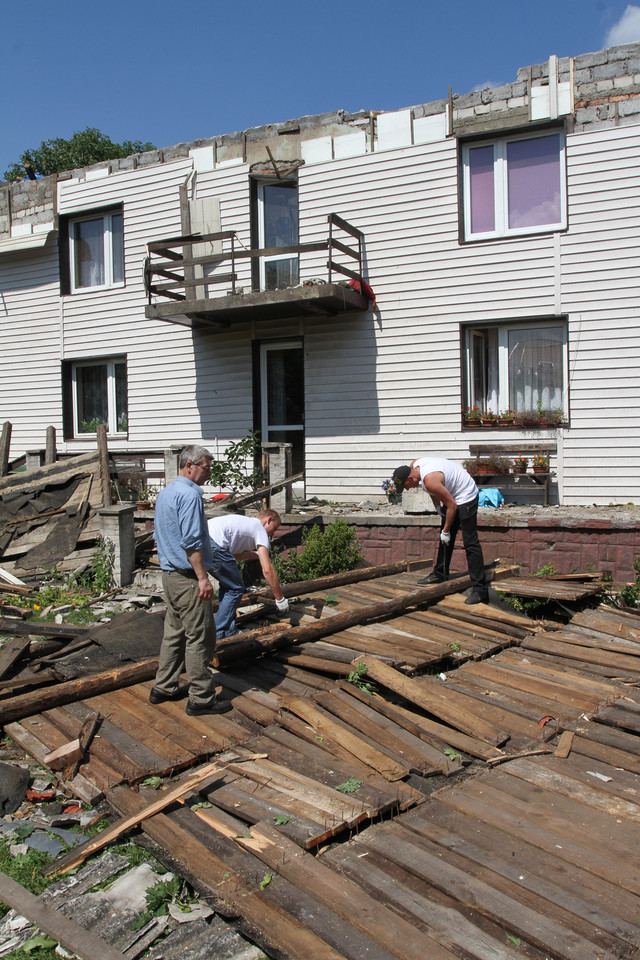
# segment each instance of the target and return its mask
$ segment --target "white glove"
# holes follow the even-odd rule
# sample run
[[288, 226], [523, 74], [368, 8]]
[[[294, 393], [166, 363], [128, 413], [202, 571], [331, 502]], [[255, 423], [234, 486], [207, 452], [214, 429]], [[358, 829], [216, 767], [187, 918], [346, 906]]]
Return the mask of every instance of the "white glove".
[[283, 597], [282, 599], [275, 601], [276, 607], [279, 613], [284, 613], [288, 612], [289, 608], [289, 602], [287, 598]]
[[443, 544], [449, 544], [451, 539], [451, 537], [450, 532], [445, 532], [443, 529], [440, 534], [440, 539]]

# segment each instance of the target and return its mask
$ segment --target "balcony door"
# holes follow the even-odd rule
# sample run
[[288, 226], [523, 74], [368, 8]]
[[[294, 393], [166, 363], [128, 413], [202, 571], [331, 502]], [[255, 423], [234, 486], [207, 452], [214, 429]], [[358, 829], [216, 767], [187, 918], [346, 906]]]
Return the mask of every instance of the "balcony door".
[[292, 444], [292, 468], [294, 473], [304, 470], [304, 362], [302, 340], [297, 340], [261, 343], [260, 348], [260, 380], [261, 438], [263, 442], [288, 442]]
[[[264, 181], [257, 183], [258, 223], [258, 244], [260, 248], [270, 248], [289, 247], [298, 244], [298, 197], [297, 180], [279, 180], [272, 182]], [[275, 253], [260, 259], [260, 290], [284, 289], [299, 283], [298, 256], [290, 253], [282, 254]]]

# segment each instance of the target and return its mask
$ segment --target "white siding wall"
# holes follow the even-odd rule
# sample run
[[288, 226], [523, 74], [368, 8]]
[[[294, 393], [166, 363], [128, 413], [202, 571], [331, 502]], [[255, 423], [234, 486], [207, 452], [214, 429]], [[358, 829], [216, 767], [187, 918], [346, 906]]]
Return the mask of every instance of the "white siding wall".
[[[468, 443], [478, 442], [479, 434], [460, 431], [461, 377], [460, 322], [547, 317], [563, 312], [569, 315], [571, 429], [557, 431], [559, 458], [552, 465], [558, 470], [565, 504], [640, 500], [640, 451], [638, 447], [638, 368], [640, 364], [638, 224], [640, 220], [639, 126], [568, 137], [569, 233], [459, 245], [455, 143], [451, 141], [304, 167], [301, 171], [301, 240], [322, 234], [326, 214], [334, 210], [365, 232], [368, 279], [377, 295], [379, 312], [373, 318], [307, 323], [305, 342], [307, 354], [307, 493], [339, 499], [374, 495], [396, 464], [422, 452], [438, 452], [458, 460], [468, 456]], [[515, 442], [556, 436], [556, 431], [482, 432], [482, 440]]]
[[571, 430], [566, 431], [564, 462], [565, 503], [640, 502], [640, 410], [639, 406], [640, 356], [640, 126], [627, 126], [595, 133], [575, 135], [569, 139], [568, 168], [570, 229], [562, 242], [562, 304], [570, 316]]
[[0, 329], [2, 333], [2, 357], [0, 363], [0, 422], [10, 421], [12, 425], [10, 459], [15, 459], [29, 449], [45, 448], [47, 426], [54, 426], [60, 435], [62, 428], [61, 404], [59, 291], [57, 246], [26, 254], [3, 256], [0, 260]]
[[[339, 500], [381, 496], [380, 484], [398, 463], [427, 451], [463, 460], [480, 435], [460, 430], [461, 380], [460, 323], [542, 317], [566, 313], [569, 318], [571, 428], [558, 433], [558, 470], [565, 504], [640, 500], [640, 453], [637, 442], [640, 347], [638, 228], [640, 221], [640, 126], [624, 127], [568, 136], [569, 232], [472, 244], [459, 244], [456, 143], [450, 140], [305, 165], [300, 170], [300, 241], [326, 238], [328, 213], [335, 212], [365, 232], [366, 275], [379, 300], [375, 314], [288, 322], [239, 323], [227, 332], [203, 332], [145, 319], [142, 268], [146, 242], [181, 232], [179, 190], [191, 172], [191, 160], [160, 164], [91, 181], [60, 184], [60, 213], [77, 212], [122, 200], [124, 206], [126, 288], [75, 294], [58, 301], [57, 257], [49, 252], [0, 259], [4, 352], [0, 399], [0, 419], [14, 423], [12, 453], [43, 444], [46, 424], [61, 426], [59, 361], [125, 353], [128, 359], [130, 448], [151, 449], [202, 439], [219, 450], [252, 428], [252, 340], [304, 336], [308, 494]], [[221, 230], [233, 229], [249, 247], [249, 169], [241, 165], [202, 173], [190, 181], [191, 196], [220, 198]], [[512, 442], [542, 438], [541, 432], [486, 432], [481, 439]], [[325, 255], [303, 260], [302, 278], [326, 276]], [[240, 264], [240, 286], [249, 286], [249, 260]]]

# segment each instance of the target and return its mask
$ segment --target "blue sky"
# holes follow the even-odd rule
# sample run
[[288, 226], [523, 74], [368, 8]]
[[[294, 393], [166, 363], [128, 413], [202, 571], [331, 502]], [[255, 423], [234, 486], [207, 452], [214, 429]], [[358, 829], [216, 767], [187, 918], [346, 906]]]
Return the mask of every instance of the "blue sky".
[[445, 97], [450, 84], [455, 94], [515, 80], [518, 67], [545, 61], [550, 55], [567, 56], [598, 50], [608, 45], [640, 40], [640, 5], [621, 0], [497, 0], [491, 2], [434, 0], [328, 0], [279, 5], [257, 0], [189, 0], [109, 0], [108, 4], [89, 0], [35, 0], [2, 16], [3, 54], [0, 63], [0, 174], [25, 151], [45, 140], [70, 135], [92, 125], [114, 140], [139, 139], [160, 147], [336, 109], [392, 110]]

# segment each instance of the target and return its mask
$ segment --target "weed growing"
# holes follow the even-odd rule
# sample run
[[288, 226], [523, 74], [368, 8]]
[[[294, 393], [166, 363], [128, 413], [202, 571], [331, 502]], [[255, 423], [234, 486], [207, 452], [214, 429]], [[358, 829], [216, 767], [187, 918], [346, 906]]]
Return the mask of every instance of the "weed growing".
[[[36, 896], [38, 896], [56, 880], [52, 877], [48, 878], [42, 875], [44, 869], [52, 862], [52, 858], [49, 854], [30, 848], [23, 854], [15, 856], [11, 854], [9, 841], [2, 839], [0, 843], [0, 870], [5, 874]], [[0, 918], [4, 917], [9, 911], [9, 907], [0, 900]]]
[[375, 689], [374, 685], [364, 679], [366, 676], [368, 668], [365, 663], [358, 663], [355, 671], [350, 671], [347, 677], [348, 682], [370, 694], [374, 693]]
[[633, 566], [635, 573], [635, 578], [634, 583], [624, 585], [618, 592], [609, 593], [602, 599], [610, 606], [636, 608], [640, 607], [640, 557], [634, 557]]

